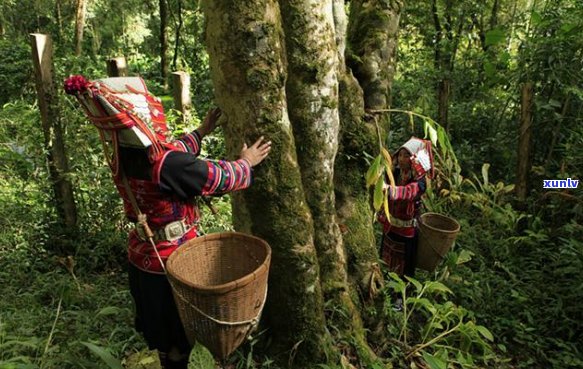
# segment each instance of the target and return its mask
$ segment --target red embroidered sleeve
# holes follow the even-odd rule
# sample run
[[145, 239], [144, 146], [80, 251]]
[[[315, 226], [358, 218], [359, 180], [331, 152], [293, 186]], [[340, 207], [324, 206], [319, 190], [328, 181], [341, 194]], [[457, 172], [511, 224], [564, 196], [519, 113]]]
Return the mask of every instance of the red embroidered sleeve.
[[184, 135], [170, 144], [180, 151], [185, 152], [193, 153], [196, 157], [200, 154], [202, 138], [196, 129], [190, 133]]
[[404, 186], [389, 186], [389, 199], [396, 201], [407, 201], [414, 200], [420, 193], [419, 182], [413, 182]]
[[240, 159], [236, 161], [226, 161], [222, 160], [214, 161], [206, 161], [208, 168], [208, 173], [207, 180], [202, 190], [202, 195], [219, 194], [248, 188], [252, 182], [252, 173], [250, 163], [244, 159]]

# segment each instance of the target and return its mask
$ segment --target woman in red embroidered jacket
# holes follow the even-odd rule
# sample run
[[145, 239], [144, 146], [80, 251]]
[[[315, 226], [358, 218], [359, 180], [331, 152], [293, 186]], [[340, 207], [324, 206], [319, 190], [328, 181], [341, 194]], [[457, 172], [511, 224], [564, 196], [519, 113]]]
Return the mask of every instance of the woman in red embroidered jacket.
[[[167, 240], [166, 235], [157, 233], [156, 244], [159, 254], [164, 262], [175, 249], [185, 242], [197, 236], [197, 225], [200, 217], [199, 210], [192, 201], [195, 196], [220, 194], [248, 188], [252, 181], [252, 167], [260, 163], [269, 154], [271, 142], [263, 143], [263, 136], [249, 148], [245, 144], [237, 161], [215, 161], [199, 159], [200, 145], [204, 136], [213, 131], [221, 111], [216, 109], [208, 114], [202, 126], [172, 143], [178, 147], [185, 149], [168, 151], [151, 165], [148, 164], [146, 157], [143, 153], [132, 153], [132, 149], [120, 148], [120, 161], [129, 179], [131, 188], [138, 200], [141, 210], [148, 215], [148, 222], [153, 230], [163, 229], [163, 225], [178, 221], [183, 222], [186, 231], [176, 239]], [[129, 246], [129, 270], [130, 290], [136, 306], [136, 329], [143, 334], [150, 348], [158, 350], [163, 369], [175, 368], [186, 369], [191, 347], [186, 337], [180, 321], [169, 284], [151, 244], [141, 237], [137, 229], [130, 233]], [[133, 210], [126, 196], [122, 196], [130, 220]], [[125, 188], [118, 186], [119, 192], [124, 192]], [[137, 165], [141, 160], [144, 165]]]
[[393, 172], [396, 186], [387, 186], [390, 218], [388, 220], [383, 210], [378, 214], [378, 219], [383, 226], [383, 238], [380, 253], [383, 260], [388, 266], [390, 270], [400, 275], [414, 276], [417, 246], [417, 222], [421, 205], [421, 197], [426, 191], [426, 174], [431, 168], [431, 147], [430, 142], [413, 137], [399, 148], [393, 157], [393, 161], [396, 165]]
[[[64, 83], [66, 92], [77, 97], [92, 123], [97, 127], [104, 146], [115, 184], [123, 200], [125, 214], [130, 221], [137, 223], [137, 210], [146, 215], [148, 224], [154, 234], [155, 250], [145, 237], [139, 225], [129, 233], [128, 251], [130, 291], [136, 306], [136, 329], [143, 334], [150, 348], [158, 350], [162, 366], [166, 369], [176, 368], [186, 369], [191, 346], [185, 335], [162, 264], [180, 245], [197, 236], [197, 226], [200, 217], [199, 210], [193, 200], [195, 196], [220, 194], [248, 188], [252, 181], [252, 167], [260, 163], [269, 153], [272, 144], [260, 138], [250, 148], [244, 145], [238, 160], [232, 161], [219, 160], [215, 161], [199, 159], [200, 145], [204, 136], [214, 130], [221, 113], [217, 108], [209, 112], [200, 128], [176, 140], [172, 140], [168, 130], [161, 101], [149, 93], [143, 80], [136, 77], [111, 78], [102, 80], [88, 81], [82, 76], [72, 76]], [[137, 202], [136, 210], [127, 191], [128, 187]]]

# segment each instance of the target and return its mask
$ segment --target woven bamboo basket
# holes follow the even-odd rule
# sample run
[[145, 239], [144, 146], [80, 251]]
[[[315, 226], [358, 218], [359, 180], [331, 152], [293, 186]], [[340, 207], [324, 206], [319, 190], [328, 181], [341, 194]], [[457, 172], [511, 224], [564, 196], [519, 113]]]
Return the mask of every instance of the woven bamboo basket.
[[455, 241], [460, 229], [459, 223], [455, 220], [449, 217], [440, 214], [428, 212], [421, 215], [419, 225], [419, 238], [417, 250], [417, 267], [432, 272], [443, 259]]
[[265, 241], [252, 236], [234, 232], [212, 234], [190, 240], [175, 251], [169, 258], [166, 266], [179, 314], [189, 341], [193, 344], [197, 341], [206, 347], [218, 360], [224, 360], [241, 344], [257, 324], [266, 299], [268, 274], [271, 256], [271, 249]]

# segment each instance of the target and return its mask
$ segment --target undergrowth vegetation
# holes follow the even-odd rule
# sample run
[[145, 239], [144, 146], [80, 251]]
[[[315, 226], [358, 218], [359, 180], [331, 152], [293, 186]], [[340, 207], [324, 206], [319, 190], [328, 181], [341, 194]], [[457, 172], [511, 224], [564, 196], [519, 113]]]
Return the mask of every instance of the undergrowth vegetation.
[[[576, 368], [583, 366], [580, 346], [583, 329], [583, 314], [579, 303], [583, 298], [583, 290], [579, 281], [583, 280], [583, 236], [581, 195], [574, 206], [566, 207], [561, 194], [543, 196], [526, 212], [515, 211], [511, 204], [512, 185], [489, 180], [489, 165], [485, 164], [480, 173], [467, 178], [449, 173], [447, 181], [428, 193], [425, 203], [427, 210], [451, 215], [461, 223], [461, 232], [454, 248], [434, 274], [420, 271], [415, 279], [404, 281], [393, 275], [386, 275], [387, 316], [386, 327], [390, 340], [382, 350], [386, 359], [396, 367], [439, 368], [529, 368], [533, 367]], [[73, 179], [79, 189], [77, 196], [82, 210], [79, 236], [66, 239], [55, 239], [55, 216], [50, 206], [42, 150], [33, 142], [40, 139], [33, 126], [38, 123], [36, 106], [22, 100], [5, 104], [0, 117], [3, 137], [0, 200], [4, 205], [0, 210], [0, 279], [3, 295], [0, 305], [0, 368], [120, 368], [122, 364], [130, 368], [155, 368], [158, 361], [132, 327], [132, 307], [125, 276], [125, 232], [128, 226], [121, 216], [120, 206], [96, 142], [87, 142], [95, 134], [82, 122], [69, 126], [71, 140], [85, 141], [82, 149], [71, 144], [75, 157]], [[257, 368], [274, 367], [269, 358], [257, 356], [252, 350], [260, 335], [236, 352], [227, 365], [232, 368]], [[209, 232], [231, 228], [228, 198], [215, 200], [221, 215], [216, 219], [206, 209], [202, 229]], [[191, 357], [193, 367], [213, 367], [213, 361], [206, 350], [198, 346]], [[390, 310], [390, 298], [395, 292], [403, 295], [406, 304], [403, 313]], [[212, 150], [221, 150], [222, 141], [210, 144]], [[581, 161], [578, 152], [574, 152], [574, 162]], [[72, 114], [69, 121], [77, 122]]]

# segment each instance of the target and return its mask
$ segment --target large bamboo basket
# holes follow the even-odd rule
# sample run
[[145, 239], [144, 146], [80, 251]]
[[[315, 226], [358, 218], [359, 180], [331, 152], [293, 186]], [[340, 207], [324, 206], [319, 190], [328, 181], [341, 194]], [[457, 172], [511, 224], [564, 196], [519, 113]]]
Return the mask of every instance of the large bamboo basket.
[[229, 356], [243, 341], [258, 322], [266, 298], [268, 274], [272, 250], [264, 240], [252, 236], [234, 232], [213, 234], [193, 239], [178, 248], [169, 258], [166, 266], [177, 307], [189, 341], [193, 344], [197, 341], [206, 347], [218, 359], [222, 360]]
[[421, 215], [419, 225], [419, 238], [417, 252], [417, 267], [431, 272], [435, 270], [455, 241], [460, 229], [459, 223], [455, 220], [449, 217], [440, 214], [428, 212]]

